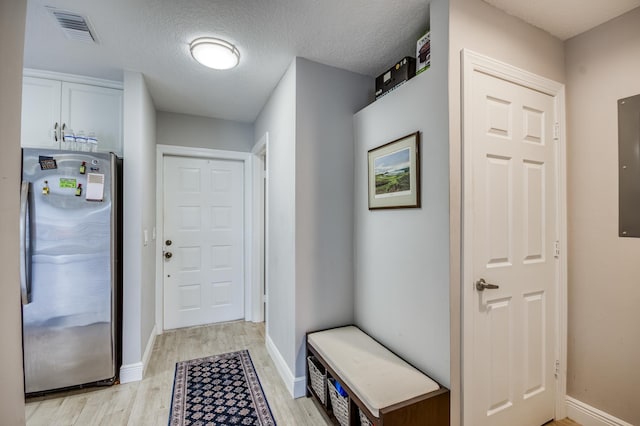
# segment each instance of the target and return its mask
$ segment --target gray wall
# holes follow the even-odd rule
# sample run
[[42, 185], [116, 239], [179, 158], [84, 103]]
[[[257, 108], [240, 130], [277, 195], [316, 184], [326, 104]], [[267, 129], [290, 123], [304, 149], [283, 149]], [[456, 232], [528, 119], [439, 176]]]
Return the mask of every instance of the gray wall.
[[374, 83], [372, 78], [323, 65], [301, 58], [297, 58], [296, 73], [296, 213], [296, 290], [295, 294], [297, 359], [296, 376], [305, 376], [305, 357], [304, 338], [307, 331], [316, 330], [353, 323], [353, 289], [353, 195], [354, 134], [353, 114], [369, 103], [373, 95]]
[[293, 375], [295, 362], [294, 342], [295, 328], [295, 270], [296, 258], [295, 235], [295, 182], [296, 166], [295, 162], [296, 126], [296, 61], [294, 60], [286, 72], [260, 113], [255, 123], [255, 138], [256, 142], [268, 131], [269, 139], [267, 161], [269, 196], [267, 211], [269, 237], [266, 242], [268, 254], [267, 275], [268, 286], [267, 290], [268, 300], [266, 316], [267, 322], [267, 338], [271, 339]]
[[253, 124], [182, 114], [157, 111], [157, 143], [159, 144], [236, 151], [249, 152], [255, 142]]
[[0, 127], [2, 134], [0, 141], [0, 200], [0, 257], [2, 261], [2, 279], [0, 283], [0, 339], [2, 346], [0, 353], [0, 372], [2, 379], [0, 390], [0, 419], [3, 424], [12, 425], [25, 425], [25, 412], [22, 359], [22, 339], [20, 293], [19, 286], [19, 260], [18, 256], [19, 234], [18, 230], [21, 163], [20, 136], [23, 53], [26, 9], [26, 0], [12, 1], [2, 0], [0, 4], [0, 57], [2, 61], [0, 68]]
[[[155, 321], [155, 244], [151, 237], [155, 226], [156, 208], [156, 146], [155, 139], [156, 121], [155, 108], [142, 74], [136, 72], [124, 71], [124, 181], [124, 238], [123, 329], [123, 365], [131, 365], [140, 362], [150, 338]], [[143, 237], [145, 229], [149, 237], [148, 245], [144, 246]]]
[[617, 99], [640, 94], [640, 7], [566, 42], [568, 143], [569, 288], [568, 395], [635, 425], [640, 425], [640, 323], [640, 286], [638, 261], [640, 257], [640, 238], [618, 238], [618, 198]]
[[543, 76], [564, 83], [564, 52], [562, 42], [547, 33], [497, 9], [481, 0], [449, 0], [450, 6], [449, 35], [449, 80], [450, 180], [451, 261], [450, 265], [451, 283], [451, 335], [452, 425], [459, 425], [460, 403], [460, 357], [462, 349], [460, 344], [461, 294], [460, 270], [461, 264], [460, 228], [461, 212], [461, 100], [460, 52], [464, 47]]
[[142, 171], [141, 191], [142, 195], [142, 208], [140, 212], [142, 217], [142, 230], [147, 232], [149, 241], [146, 246], [142, 245], [141, 286], [141, 331], [140, 342], [141, 348], [144, 352], [151, 338], [151, 334], [155, 326], [156, 314], [156, 245], [153, 236], [156, 225], [156, 193], [153, 189], [156, 185], [156, 113], [155, 106], [148, 90], [142, 74], [138, 74], [135, 79], [139, 82], [141, 102], [140, 107], [140, 125], [141, 157], [145, 159], [141, 163]]
[[[393, 351], [443, 385], [450, 386], [449, 341], [450, 337], [449, 316], [449, 151], [448, 142], [447, 75], [448, 1], [433, 1], [430, 6], [432, 51], [432, 67], [355, 115], [355, 306], [356, 324]], [[417, 209], [379, 210], [368, 211], [367, 151], [371, 149], [416, 131], [421, 133], [421, 183], [422, 207]]]
[[352, 242], [353, 216], [352, 212], [353, 182], [353, 113], [368, 102], [373, 84], [371, 78], [319, 64], [296, 57], [256, 120], [254, 140], [258, 140], [268, 131], [269, 137], [267, 160], [269, 197], [268, 204], [268, 284], [267, 335], [280, 353], [289, 371], [285, 380], [289, 388], [304, 392], [301, 386], [304, 375], [304, 335], [307, 331], [353, 322], [353, 247]]

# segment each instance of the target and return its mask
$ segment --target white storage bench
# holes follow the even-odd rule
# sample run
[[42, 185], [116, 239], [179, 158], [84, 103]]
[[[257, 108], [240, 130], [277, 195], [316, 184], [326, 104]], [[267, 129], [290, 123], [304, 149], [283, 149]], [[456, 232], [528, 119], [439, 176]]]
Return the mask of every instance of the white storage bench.
[[[355, 326], [347, 326], [307, 334], [306, 347], [308, 360], [307, 367], [307, 396], [312, 396], [335, 423], [344, 426], [374, 425], [379, 426], [442, 426], [449, 425], [449, 391], [397, 356]], [[333, 381], [339, 382], [348, 396], [341, 398], [334, 389]], [[330, 393], [334, 394], [332, 399]]]

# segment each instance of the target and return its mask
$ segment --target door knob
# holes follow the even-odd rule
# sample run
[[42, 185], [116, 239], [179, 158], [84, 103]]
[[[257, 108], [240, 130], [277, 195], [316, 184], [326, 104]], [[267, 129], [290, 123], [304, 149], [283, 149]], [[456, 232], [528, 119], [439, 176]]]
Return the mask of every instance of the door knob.
[[497, 285], [488, 283], [482, 278], [476, 282], [475, 286], [478, 291], [483, 291], [486, 289], [497, 289], [500, 287]]
[[166, 252], [165, 251], [164, 256], [166, 259], [170, 259], [172, 257], [172, 253], [170, 252]]

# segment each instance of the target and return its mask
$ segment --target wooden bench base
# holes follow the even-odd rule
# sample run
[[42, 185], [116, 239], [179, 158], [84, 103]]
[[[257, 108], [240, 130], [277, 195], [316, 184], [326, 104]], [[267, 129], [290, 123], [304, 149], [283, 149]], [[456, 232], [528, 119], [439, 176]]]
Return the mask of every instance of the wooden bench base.
[[[450, 391], [442, 386], [438, 390], [386, 407], [379, 409], [379, 416], [375, 417], [357, 395], [336, 372], [334, 368], [310, 345], [307, 338], [306, 346], [307, 356], [313, 356], [326, 372], [328, 377], [337, 380], [348, 394], [349, 406], [349, 426], [360, 426], [360, 410], [364, 413], [371, 423], [376, 426], [448, 426], [450, 422]], [[324, 405], [311, 386], [309, 368], [307, 364], [307, 371], [306, 392], [308, 397], [313, 397], [318, 405], [322, 408], [335, 425], [340, 424], [333, 414], [329, 396], [327, 395], [327, 401]]]

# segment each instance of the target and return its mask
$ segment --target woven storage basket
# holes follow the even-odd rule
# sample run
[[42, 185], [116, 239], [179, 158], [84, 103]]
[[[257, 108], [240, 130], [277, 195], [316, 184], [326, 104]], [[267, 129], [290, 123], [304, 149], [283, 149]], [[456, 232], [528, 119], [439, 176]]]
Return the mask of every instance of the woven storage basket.
[[349, 400], [348, 396], [342, 397], [338, 392], [334, 384], [335, 380], [333, 379], [329, 379], [328, 387], [332, 408], [333, 413], [336, 418], [341, 426], [349, 426]]
[[315, 393], [323, 404], [326, 405], [327, 403], [327, 380], [326, 371], [322, 372], [321, 369], [324, 370], [318, 363], [315, 357], [309, 356], [307, 359], [308, 363], [311, 385], [311, 386]]
[[372, 423], [360, 408], [359, 410], [359, 414], [361, 426], [372, 426]]

